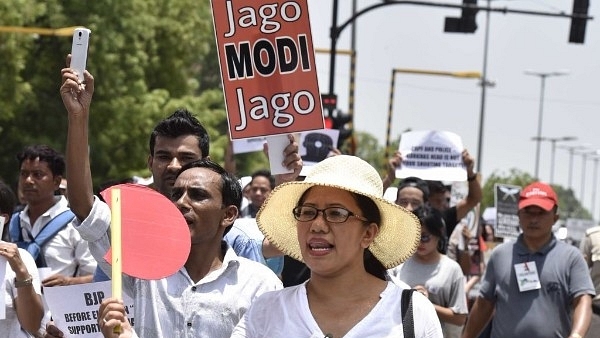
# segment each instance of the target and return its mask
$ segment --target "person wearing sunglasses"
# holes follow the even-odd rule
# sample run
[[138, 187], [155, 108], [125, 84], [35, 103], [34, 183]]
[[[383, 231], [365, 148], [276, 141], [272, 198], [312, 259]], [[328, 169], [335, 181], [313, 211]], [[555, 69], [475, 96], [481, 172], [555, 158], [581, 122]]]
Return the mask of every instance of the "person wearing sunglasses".
[[467, 317], [468, 309], [464, 289], [464, 280], [462, 271], [458, 263], [441, 253], [444, 246], [444, 237], [443, 233], [444, 223], [441, 213], [437, 210], [428, 206], [422, 206], [412, 211], [420, 219], [421, 227], [420, 243], [414, 255], [401, 265], [390, 270], [390, 274], [396, 277], [424, 295], [433, 303], [444, 332], [444, 337], [449, 338], [460, 337], [461, 331]]
[[[305, 263], [311, 271], [309, 280], [301, 284], [264, 294], [255, 300], [234, 330], [231, 338], [255, 337], [404, 337], [401, 308], [403, 288], [389, 279], [387, 269], [397, 265], [411, 256], [419, 242], [419, 221], [412, 213], [383, 198], [382, 182], [377, 172], [370, 164], [354, 156], [338, 155], [326, 159], [314, 166], [303, 181], [284, 183], [273, 190], [257, 214], [258, 225], [270, 242], [292, 257]], [[431, 303], [415, 291], [412, 296], [414, 337], [442, 337], [441, 326]]]

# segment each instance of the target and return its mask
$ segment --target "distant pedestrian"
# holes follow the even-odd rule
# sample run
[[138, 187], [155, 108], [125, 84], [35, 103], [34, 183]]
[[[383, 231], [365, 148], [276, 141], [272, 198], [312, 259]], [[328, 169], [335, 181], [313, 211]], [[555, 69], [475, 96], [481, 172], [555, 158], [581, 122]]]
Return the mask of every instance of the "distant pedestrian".
[[553, 189], [545, 183], [535, 182], [521, 190], [518, 208], [518, 216], [522, 233], [515, 242], [504, 243], [493, 251], [487, 266], [480, 288], [480, 293], [472, 308], [462, 338], [476, 338], [493, 315], [491, 338], [515, 337], [539, 338], [560, 337], [581, 338], [588, 332], [591, 316], [591, 298], [595, 293], [588, 269], [580, 252], [574, 247], [556, 239], [551, 228], [559, 218], [558, 211], [558, 198]]

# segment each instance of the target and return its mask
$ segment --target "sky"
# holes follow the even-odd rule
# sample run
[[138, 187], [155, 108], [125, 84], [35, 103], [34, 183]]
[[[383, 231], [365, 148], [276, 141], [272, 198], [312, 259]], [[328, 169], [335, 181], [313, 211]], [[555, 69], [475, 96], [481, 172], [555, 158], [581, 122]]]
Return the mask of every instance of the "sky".
[[[489, 26], [487, 79], [496, 83], [486, 90], [482, 144], [481, 173], [484, 180], [492, 174], [506, 175], [513, 168], [535, 175], [536, 143], [530, 139], [537, 136], [540, 107], [541, 77], [523, 74], [527, 70], [541, 72], [568, 71], [568, 75], [548, 77], [545, 82], [541, 136], [551, 138], [570, 136], [578, 137], [575, 141], [556, 143], [553, 182], [569, 189], [569, 175], [575, 195], [596, 218], [600, 218], [600, 194], [595, 194], [600, 181], [596, 156], [575, 154], [571, 157], [565, 146], [583, 146], [590, 151], [600, 150], [600, 134], [596, 131], [600, 125], [600, 7], [591, 4], [588, 14], [596, 19], [588, 21], [584, 44], [568, 43], [570, 18], [491, 12]], [[388, 5], [369, 12], [356, 19], [356, 67], [354, 130], [367, 132], [377, 137], [381, 145], [385, 145], [392, 69], [397, 68], [443, 71], [483, 71], [486, 12], [478, 12], [476, 19], [479, 28], [474, 34], [444, 33], [445, 16], [460, 16], [460, 9], [408, 5]], [[397, 139], [403, 130], [445, 130], [461, 135], [464, 146], [477, 158], [482, 95], [479, 80], [415, 74], [396, 73], [395, 79], [391, 139]], [[314, 48], [329, 49], [331, 41], [329, 35], [332, 19], [332, 0], [308, 0]], [[491, 8], [572, 13], [572, 0], [493, 1]], [[335, 91], [338, 96], [338, 107], [347, 111], [350, 71], [350, 57], [338, 54], [335, 75]], [[552, 144], [543, 140], [540, 147], [539, 178], [550, 183]], [[316, 53], [316, 65], [321, 93], [329, 90], [329, 53]], [[339, 0], [338, 26], [352, 16], [352, 0]], [[336, 48], [348, 51], [351, 47], [351, 28], [347, 27], [341, 34]], [[356, 0], [358, 10], [382, 2], [377, 0]], [[462, 0], [446, 0], [439, 3], [460, 4]], [[487, 6], [487, 1], [479, 0], [479, 6]]]

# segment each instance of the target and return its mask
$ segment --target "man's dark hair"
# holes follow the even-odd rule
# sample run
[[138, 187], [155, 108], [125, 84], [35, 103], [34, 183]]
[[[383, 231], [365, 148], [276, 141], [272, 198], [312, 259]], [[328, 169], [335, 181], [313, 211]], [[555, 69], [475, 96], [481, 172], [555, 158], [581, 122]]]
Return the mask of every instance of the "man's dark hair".
[[274, 177], [269, 170], [263, 169], [262, 169], [254, 172], [251, 176], [252, 180], [250, 181], [254, 180], [255, 177], [266, 177], [269, 181], [270, 187], [272, 191], [275, 187], [275, 179]]
[[[7, 184], [0, 180], [0, 213], [6, 214], [10, 217], [14, 210], [17, 202], [16, 197], [13, 191]], [[0, 227], [3, 227], [2, 235], [0, 234], [2, 240], [8, 241], [8, 224], [5, 228], [4, 224], [0, 224]]]
[[238, 179], [227, 171], [217, 163], [205, 158], [185, 164], [177, 174], [177, 178], [182, 172], [192, 168], [206, 168], [220, 175], [222, 187], [221, 186], [222, 200], [223, 198], [222, 204], [226, 206], [234, 205], [239, 209], [241, 205], [242, 197], [242, 189]]
[[58, 152], [54, 149], [46, 145], [33, 145], [25, 147], [16, 157], [19, 163], [19, 170], [22, 164], [25, 160], [34, 160], [38, 158], [41, 161], [48, 163], [48, 166], [52, 172], [53, 176], [64, 176], [65, 170], [65, 160], [63, 155]]
[[13, 212], [16, 205], [16, 197], [12, 189], [4, 182], [0, 180], [0, 213], [5, 213], [11, 215]]
[[206, 157], [209, 156], [209, 138], [208, 133], [204, 126], [186, 109], [180, 108], [168, 117], [157, 124], [150, 135], [149, 147], [150, 155], [153, 156], [157, 136], [161, 136], [170, 138], [174, 138], [186, 135], [193, 135], [197, 138], [202, 157]]
[[429, 189], [427, 183], [423, 180], [417, 177], [412, 176], [404, 179], [399, 183], [397, 191], [398, 195], [402, 189], [408, 187], [414, 187], [422, 191], [423, 195], [423, 202], [427, 202], [430, 194]]
[[429, 180], [425, 182], [427, 182], [430, 195], [438, 194], [441, 193], [445, 193], [449, 190], [447, 186], [445, 185], [440, 181], [433, 181]]

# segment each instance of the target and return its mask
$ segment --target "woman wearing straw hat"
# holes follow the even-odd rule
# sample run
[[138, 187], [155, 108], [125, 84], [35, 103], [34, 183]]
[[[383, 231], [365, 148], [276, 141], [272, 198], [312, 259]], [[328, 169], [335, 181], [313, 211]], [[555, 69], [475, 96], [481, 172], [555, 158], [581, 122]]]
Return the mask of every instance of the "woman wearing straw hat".
[[[388, 280], [386, 269], [396, 266], [411, 256], [420, 240], [420, 222], [412, 213], [383, 199], [382, 182], [376, 170], [366, 162], [354, 156], [340, 155], [328, 158], [313, 167], [304, 182], [289, 182], [274, 189], [257, 215], [258, 225], [269, 240], [287, 255], [306, 263], [311, 270], [311, 278], [303, 284], [264, 294], [252, 303], [251, 307], [234, 330], [232, 337], [404, 337], [401, 310], [402, 288]], [[443, 337], [440, 324], [432, 304], [422, 294], [414, 293], [412, 300], [415, 337]]]

